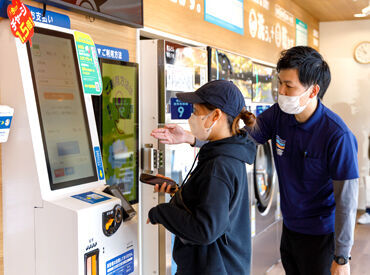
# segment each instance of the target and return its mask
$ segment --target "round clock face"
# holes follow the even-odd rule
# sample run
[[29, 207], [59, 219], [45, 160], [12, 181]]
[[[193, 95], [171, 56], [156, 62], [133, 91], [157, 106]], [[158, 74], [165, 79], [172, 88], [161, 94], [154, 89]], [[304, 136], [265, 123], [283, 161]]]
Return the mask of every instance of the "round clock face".
[[370, 64], [370, 42], [361, 42], [360, 44], [356, 46], [354, 53], [355, 60], [360, 63], [365, 64]]

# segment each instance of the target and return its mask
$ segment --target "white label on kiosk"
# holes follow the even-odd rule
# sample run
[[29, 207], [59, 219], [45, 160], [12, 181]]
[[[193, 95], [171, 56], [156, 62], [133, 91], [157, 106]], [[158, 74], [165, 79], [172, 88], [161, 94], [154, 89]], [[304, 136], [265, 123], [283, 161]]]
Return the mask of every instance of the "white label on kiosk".
[[3, 143], [7, 141], [8, 139], [10, 127], [14, 112], [14, 109], [8, 106], [2, 105], [0, 105], [0, 142]]

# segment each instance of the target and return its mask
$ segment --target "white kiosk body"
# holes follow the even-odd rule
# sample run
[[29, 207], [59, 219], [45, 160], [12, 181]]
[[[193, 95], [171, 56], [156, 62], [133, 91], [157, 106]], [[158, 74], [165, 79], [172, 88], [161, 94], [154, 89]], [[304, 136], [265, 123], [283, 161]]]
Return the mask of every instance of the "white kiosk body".
[[32, 42], [32, 48], [22, 43], [12, 35], [8, 20], [1, 20], [0, 25], [0, 85], [1, 103], [12, 106], [15, 110], [8, 142], [2, 145], [3, 218], [4, 228], [4, 267], [5, 275], [67, 275], [138, 274], [138, 228], [137, 215], [129, 221], [120, 223], [117, 217], [121, 204], [121, 200], [102, 192], [105, 184], [104, 176], [97, 172], [96, 160], [101, 162], [99, 143], [91, 99], [91, 96], [83, 93], [74, 40], [73, 31], [43, 24], [37, 24]]

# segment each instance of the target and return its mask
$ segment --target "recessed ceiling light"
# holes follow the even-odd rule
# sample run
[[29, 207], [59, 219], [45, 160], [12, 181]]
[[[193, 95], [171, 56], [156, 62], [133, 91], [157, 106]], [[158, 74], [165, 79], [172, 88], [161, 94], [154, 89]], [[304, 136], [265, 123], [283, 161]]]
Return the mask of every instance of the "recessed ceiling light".
[[368, 15], [364, 14], [360, 13], [362, 14], [354, 14], [354, 17], [365, 17]]

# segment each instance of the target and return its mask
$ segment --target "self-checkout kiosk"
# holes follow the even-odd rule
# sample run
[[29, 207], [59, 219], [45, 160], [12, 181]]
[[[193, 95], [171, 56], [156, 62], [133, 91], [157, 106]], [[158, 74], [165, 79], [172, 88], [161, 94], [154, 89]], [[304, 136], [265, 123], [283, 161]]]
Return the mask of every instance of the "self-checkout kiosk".
[[41, 24], [36, 25], [31, 47], [22, 43], [11, 34], [8, 20], [1, 20], [0, 25], [0, 83], [1, 103], [13, 107], [15, 111], [10, 135], [7, 143], [2, 145], [3, 222], [4, 234], [4, 267], [6, 275], [67, 275], [138, 274], [138, 223], [130, 208], [120, 196], [119, 190], [113, 188], [107, 193], [102, 191], [106, 187], [98, 138], [91, 97], [83, 92], [74, 39], [72, 30]]

